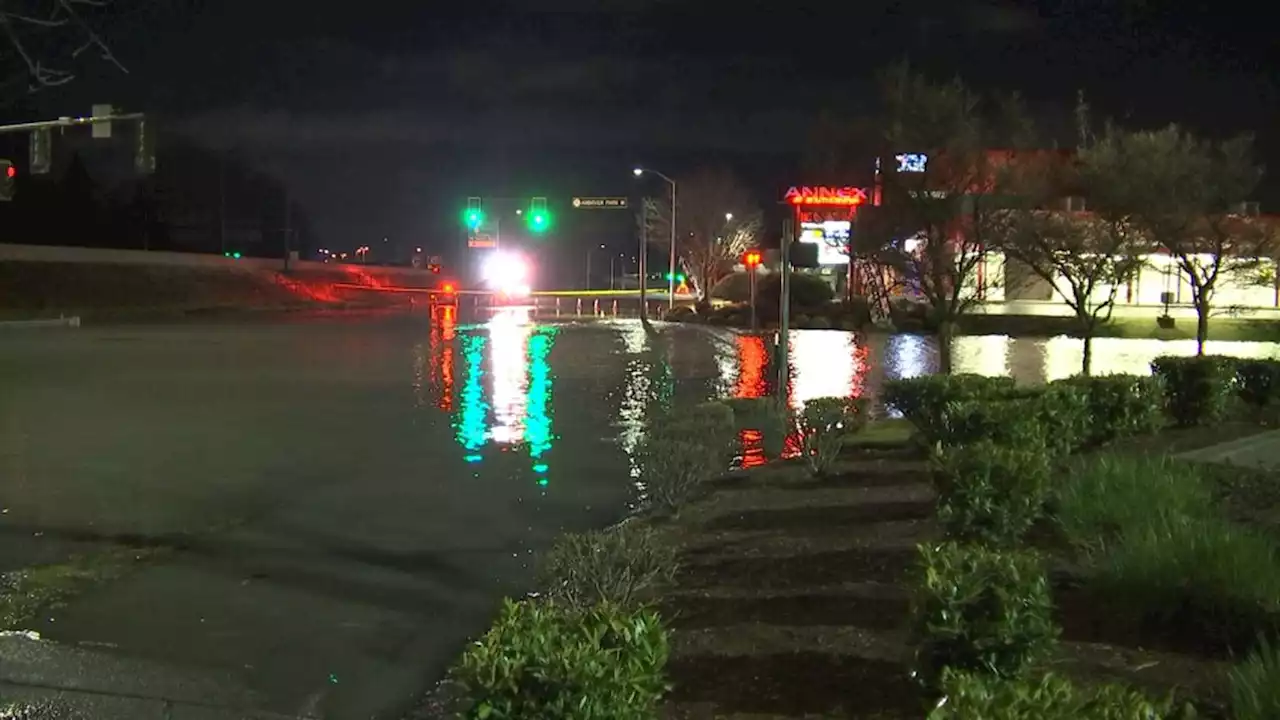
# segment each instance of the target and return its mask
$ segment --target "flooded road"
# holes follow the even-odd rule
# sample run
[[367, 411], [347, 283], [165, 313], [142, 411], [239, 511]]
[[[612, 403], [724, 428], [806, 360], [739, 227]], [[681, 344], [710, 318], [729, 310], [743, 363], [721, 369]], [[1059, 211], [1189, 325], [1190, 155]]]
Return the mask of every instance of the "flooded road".
[[[178, 700], [230, 707], [228, 718], [251, 708], [292, 716], [365, 717], [392, 710], [441, 673], [468, 637], [483, 629], [499, 597], [528, 588], [532, 555], [561, 533], [609, 524], [623, 516], [638, 494], [630, 455], [649, 416], [662, 408], [712, 397], [760, 395], [769, 385], [766, 340], [702, 326], [664, 325], [651, 337], [633, 320], [554, 324], [531, 322], [521, 309], [473, 319], [441, 307], [428, 317], [102, 328], [5, 334], [0, 352], [0, 571], [63, 558], [115, 540], [169, 550], [144, 569], [82, 598], [33, 628], [57, 640], [105, 649], [100, 662], [126, 655], [199, 677], [161, 690], [132, 673], [102, 674], [95, 691], [173, 694]], [[864, 338], [836, 331], [797, 331], [793, 341], [793, 404], [824, 395], [874, 395], [883, 379], [928, 373], [937, 365], [930, 339], [912, 336]], [[1079, 341], [962, 338], [955, 352], [957, 370], [1039, 382], [1073, 374], [1080, 361]], [[1192, 353], [1193, 344], [1101, 339], [1095, 344], [1096, 372], [1146, 372], [1151, 357], [1169, 352]], [[1221, 344], [1210, 352], [1259, 356], [1280, 356], [1276, 345]], [[55, 668], [26, 670], [53, 683], [80, 682]], [[206, 680], [217, 688], [212, 697], [187, 697]]]

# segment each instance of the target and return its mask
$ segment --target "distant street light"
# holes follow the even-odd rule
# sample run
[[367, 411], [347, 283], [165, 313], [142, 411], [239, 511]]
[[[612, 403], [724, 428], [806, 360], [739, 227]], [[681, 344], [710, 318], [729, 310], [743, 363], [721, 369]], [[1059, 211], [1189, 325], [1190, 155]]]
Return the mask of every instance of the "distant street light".
[[726, 214], [725, 212], [725, 217], [726, 223], [732, 221], [733, 215], [732, 213], [728, 212]]
[[637, 167], [632, 170], [635, 177], [640, 177], [646, 172], [656, 175], [670, 184], [671, 190], [670, 237], [669, 260], [669, 271], [668, 275], [669, 283], [669, 309], [674, 307], [676, 267], [676, 212], [677, 188], [676, 181], [661, 172], [651, 169]]

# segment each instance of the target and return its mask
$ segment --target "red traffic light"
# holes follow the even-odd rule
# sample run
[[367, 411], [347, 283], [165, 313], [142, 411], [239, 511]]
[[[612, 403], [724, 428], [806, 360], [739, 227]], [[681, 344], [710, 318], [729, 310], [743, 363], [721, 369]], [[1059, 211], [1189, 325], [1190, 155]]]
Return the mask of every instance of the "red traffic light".
[[11, 164], [6, 167], [6, 176], [9, 178], [15, 178], [17, 173], [16, 168]]
[[762, 256], [759, 251], [752, 250], [745, 253], [743, 259], [744, 264], [749, 268], [753, 269], [757, 266], [761, 264]]

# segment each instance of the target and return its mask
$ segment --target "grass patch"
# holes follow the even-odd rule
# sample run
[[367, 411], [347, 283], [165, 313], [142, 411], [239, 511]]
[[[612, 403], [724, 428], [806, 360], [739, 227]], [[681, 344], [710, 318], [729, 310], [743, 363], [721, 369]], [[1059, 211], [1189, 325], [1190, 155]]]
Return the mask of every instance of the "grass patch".
[[13, 571], [0, 575], [0, 630], [19, 630], [28, 628], [43, 612], [63, 606], [70, 599], [102, 583], [120, 578], [141, 562], [161, 552], [154, 549], [112, 548], [100, 552], [74, 557], [63, 563], [34, 567]]
[[1146, 621], [1204, 638], [1208, 653], [1219, 647], [1242, 648], [1249, 646], [1259, 630], [1274, 627], [1280, 614], [1280, 549], [1275, 540], [1251, 528], [1240, 526], [1218, 517], [1200, 517], [1168, 514], [1148, 505], [1149, 518], [1124, 529], [1113, 542], [1102, 542], [1089, 557], [1094, 587]]
[[1267, 720], [1280, 717], [1280, 648], [1263, 636], [1254, 652], [1240, 664], [1231, 670], [1229, 677], [1230, 681], [1231, 707], [1236, 720]]
[[1091, 547], [1123, 533], [1126, 529], [1144, 525], [1154, 511], [1181, 516], [1203, 518], [1215, 513], [1210, 484], [1198, 466], [1161, 456], [1134, 456], [1107, 454], [1085, 459], [1077, 464], [1057, 492], [1056, 515], [1058, 523], [1071, 544], [1077, 547]]
[[915, 431], [911, 423], [904, 418], [884, 418], [871, 421], [859, 431], [846, 437], [844, 444], [844, 448], [890, 448], [902, 446], [909, 443]]

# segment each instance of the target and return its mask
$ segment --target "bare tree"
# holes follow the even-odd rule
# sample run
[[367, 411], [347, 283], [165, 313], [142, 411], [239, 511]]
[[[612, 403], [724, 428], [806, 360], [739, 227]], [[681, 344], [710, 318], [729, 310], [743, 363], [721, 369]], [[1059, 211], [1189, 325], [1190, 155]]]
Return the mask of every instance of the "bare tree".
[[[755, 205], [749, 190], [729, 171], [720, 169], [702, 169], [685, 178], [677, 178], [677, 219], [676, 246], [677, 260], [703, 301], [707, 301], [712, 287], [729, 273], [744, 251], [755, 244], [763, 226], [761, 214]], [[647, 209], [641, 216], [644, 233], [648, 242], [666, 248], [670, 242], [670, 203], [646, 199]]]
[[882, 205], [861, 210], [869, 212], [854, 240], [853, 250], [857, 256], [868, 259], [914, 288], [927, 304], [938, 333], [942, 370], [951, 369], [951, 344], [957, 321], [983, 299], [984, 289], [999, 284], [1001, 277], [982, 277], [984, 268], [1007, 202], [1002, 169], [1012, 151], [1001, 155], [990, 152], [992, 148], [1017, 148], [1030, 141], [1029, 121], [1016, 98], [1001, 103], [990, 112], [960, 80], [939, 84], [911, 72], [908, 66], [900, 63], [885, 74], [884, 159], [889, 160], [897, 153], [920, 153], [928, 157], [923, 171], [897, 172], [890, 165], [882, 168]]
[[1253, 160], [1251, 137], [1240, 137], [1222, 142], [1205, 141], [1174, 125], [1157, 131], [1127, 131], [1110, 124], [1096, 143], [1082, 151], [1082, 166], [1089, 171], [1086, 179], [1100, 211], [1115, 218], [1123, 218], [1170, 255], [1181, 276], [1187, 279], [1198, 320], [1196, 334], [1198, 353], [1203, 355], [1216, 293], [1225, 281], [1246, 284], [1259, 281], [1273, 262], [1278, 250], [1276, 232], [1241, 207], [1254, 193], [1263, 173]]
[[1008, 258], [1019, 261], [1036, 277], [1048, 284], [1073, 312], [1083, 344], [1082, 374], [1090, 375], [1093, 341], [1100, 326], [1111, 320], [1119, 291], [1135, 278], [1145, 263], [1144, 257], [1149, 248], [1144, 236], [1126, 225], [1091, 213], [1056, 210], [1010, 210], [1009, 231], [1001, 244]]
[[29, 91], [66, 84], [75, 78], [75, 73], [67, 67], [87, 53], [96, 54], [123, 72], [127, 71], [92, 25], [92, 14], [110, 6], [110, 0], [0, 0], [0, 25]]

